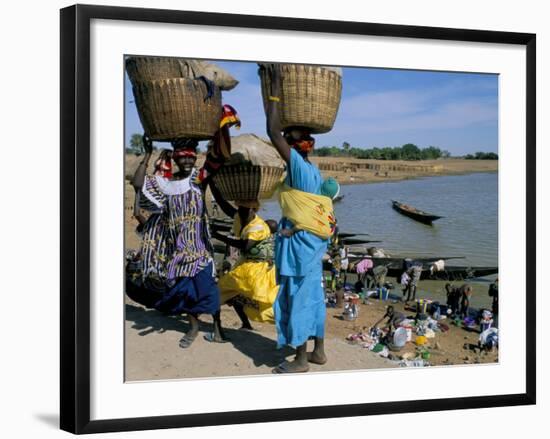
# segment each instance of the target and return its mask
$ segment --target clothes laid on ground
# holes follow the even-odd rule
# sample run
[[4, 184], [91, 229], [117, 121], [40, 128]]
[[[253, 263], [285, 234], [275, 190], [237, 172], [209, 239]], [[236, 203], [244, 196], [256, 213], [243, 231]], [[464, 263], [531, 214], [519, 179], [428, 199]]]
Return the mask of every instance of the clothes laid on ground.
[[214, 280], [214, 272], [211, 247], [203, 196], [201, 188], [193, 183], [195, 172], [190, 177], [180, 180], [168, 180], [159, 176], [146, 176], [140, 199], [141, 207], [153, 212], [144, 226], [141, 247], [138, 258], [127, 269], [127, 294], [134, 300], [148, 307], [154, 307], [169, 313], [214, 313], [219, 310], [219, 292]]
[[[324, 337], [324, 329], [326, 310], [322, 285], [322, 259], [327, 249], [328, 240], [304, 230], [300, 230], [288, 237], [277, 236], [275, 248], [275, 261], [280, 288], [274, 307], [279, 346], [290, 345], [296, 347], [302, 345], [311, 337]], [[308, 162], [296, 151], [292, 148], [288, 167], [286, 181], [286, 185], [300, 191], [318, 195], [323, 180], [319, 171], [315, 166]], [[278, 228], [293, 229], [295, 225], [288, 219], [283, 217]]]
[[269, 227], [258, 215], [244, 227], [241, 229], [238, 213], [235, 219], [233, 234], [243, 240], [257, 241], [256, 245], [242, 255], [232, 270], [221, 277], [218, 283], [221, 295], [221, 302], [225, 303], [231, 299], [238, 300], [243, 306], [245, 312], [250, 319], [256, 321], [274, 323], [273, 306], [279, 290], [276, 280], [275, 267], [273, 263], [274, 239], [270, 232]]

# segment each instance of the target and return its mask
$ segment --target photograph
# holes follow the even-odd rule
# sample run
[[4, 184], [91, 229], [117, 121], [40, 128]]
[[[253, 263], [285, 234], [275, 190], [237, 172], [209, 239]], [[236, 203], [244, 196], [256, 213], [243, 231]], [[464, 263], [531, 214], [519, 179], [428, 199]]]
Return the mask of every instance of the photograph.
[[124, 54], [120, 71], [124, 82], [124, 140], [119, 147], [124, 170], [124, 252], [124, 382], [359, 371], [382, 369], [480, 367], [499, 363], [499, 74], [491, 72], [459, 72], [235, 60], [206, 59]]

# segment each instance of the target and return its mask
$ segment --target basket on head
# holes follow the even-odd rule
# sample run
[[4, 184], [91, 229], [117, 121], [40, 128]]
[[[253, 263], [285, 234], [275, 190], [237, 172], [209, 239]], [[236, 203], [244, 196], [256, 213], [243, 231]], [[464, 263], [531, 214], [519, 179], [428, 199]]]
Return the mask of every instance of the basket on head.
[[192, 64], [184, 62], [181, 58], [169, 57], [139, 56], [133, 56], [126, 58], [125, 64], [128, 75], [133, 85], [148, 81], [175, 78], [196, 78], [192, 68]]
[[283, 177], [284, 169], [279, 167], [261, 166], [248, 163], [242, 163], [240, 164], [224, 165], [214, 177], [214, 182], [224, 199], [233, 201], [238, 200], [253, 200], [268, 199], [272, 197]]
[[[280, 122], [283, 129], [291, 127], [307, 127], [315, 134], [325, 133], [331, 130], [334, 124], [341, 99], [342, 83], [341, 70], [333, 68], [320, 66], [296, 64], [280, 64], [279, 67], [282, 75], [280, 100], [279, 105]], [[264, 109], [267, 108], [268, 99], [270, 95], [271, 83], [267, 69], [260, 68], [261, 85]]]
[[184, 78], [195, 79], [202, 76], [210, 80], [222, 90], [232, 90], [239, 82], [227, 71], [218, 65], [204, 60], [170, 57], [138, 56], [131, 56], [126, 58], [125, 64], [128, 75], [133, 85], [147, 81], [176, 78]]
[[136, 104], [141, 122], [147, 135], [153, 140], [166, 141], [183, 137], [200, 139], [207, 139], [212, 137], [218, 129], [222, 106], [221, 101], [221, 91], [215, 86], [214, 93], [209, 99], [205, 99], [207, 92], [207, 87], [204, 81], [185, 78], [170, 78], [172, 79], [153, 80], [135, 83], [133, 89]]

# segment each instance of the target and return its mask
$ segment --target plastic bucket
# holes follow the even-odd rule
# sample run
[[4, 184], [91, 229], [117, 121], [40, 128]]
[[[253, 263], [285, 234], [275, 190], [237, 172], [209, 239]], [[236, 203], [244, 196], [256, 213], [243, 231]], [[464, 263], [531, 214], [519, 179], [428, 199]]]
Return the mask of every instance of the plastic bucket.
[[389, 290], [386, 288], [383, 287], [378, 289], [379, 297], [380, 300], [383, 301], [387, 301], [389, 297]]

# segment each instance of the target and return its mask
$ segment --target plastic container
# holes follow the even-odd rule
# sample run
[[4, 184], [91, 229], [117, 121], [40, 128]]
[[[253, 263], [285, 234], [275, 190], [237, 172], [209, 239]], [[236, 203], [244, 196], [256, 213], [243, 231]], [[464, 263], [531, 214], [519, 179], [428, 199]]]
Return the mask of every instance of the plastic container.
[[422, 346], [426, 344], [427, 343], [427, 339], [426, 337], [421, 335], [416, 337], [415, 344], [418, 346]]
[[389, 291], [387, 288], [383, 287], [378, 289], [379, 297], [380, 300], [383, 301], [387, 301], [389, 297]]

